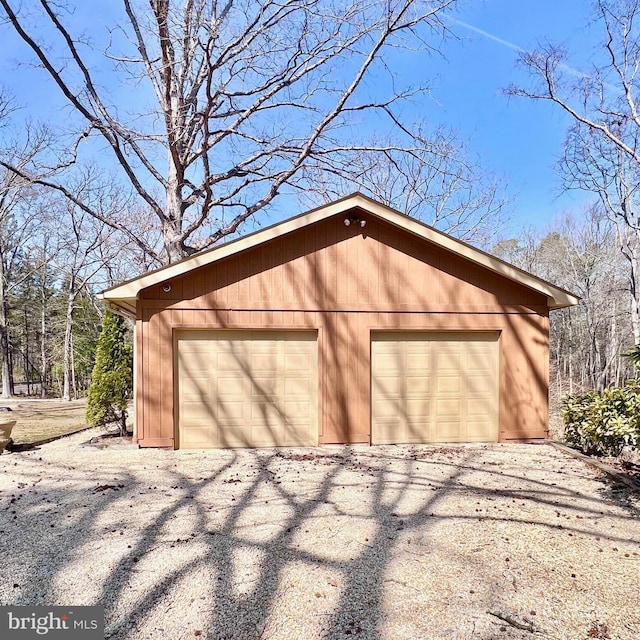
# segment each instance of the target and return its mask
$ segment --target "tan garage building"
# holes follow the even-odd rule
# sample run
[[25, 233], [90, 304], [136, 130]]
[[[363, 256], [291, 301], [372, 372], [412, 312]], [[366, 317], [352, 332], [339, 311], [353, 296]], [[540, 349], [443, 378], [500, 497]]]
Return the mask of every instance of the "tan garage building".
[[142, 276], [102, 293], [109, 306], [135, 318], [135, 437], [141, 446], [186, 448], [318, 445], [326, 443], [398, 443], [524, 441], [546, 438], [548, 415], [549, 311], [578, 303], [574, 295], [368, 198], [356, 194]]

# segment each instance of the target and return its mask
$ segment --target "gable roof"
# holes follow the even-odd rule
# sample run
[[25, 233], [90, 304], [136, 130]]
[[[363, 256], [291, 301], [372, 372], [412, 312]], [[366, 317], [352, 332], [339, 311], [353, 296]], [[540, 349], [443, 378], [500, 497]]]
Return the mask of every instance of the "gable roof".
[[502, 260], [359, 193], [355, 193], [341, 199], [247, 235], [190, 256], [180, 261], [149, 272], [106, 290], [99, 295], [110, 307], [128, 315], [135, 315], [137, 298], [143, 289], [185, 274], [195, 269], [209, 265], [217, 261], [336, 215], [358, 208], [439, 247], [443, 248], [487, 269], [546, 296], [550, 309], [558, 309], [578, 304], [579, 298], [569, 292], [512, 265]]

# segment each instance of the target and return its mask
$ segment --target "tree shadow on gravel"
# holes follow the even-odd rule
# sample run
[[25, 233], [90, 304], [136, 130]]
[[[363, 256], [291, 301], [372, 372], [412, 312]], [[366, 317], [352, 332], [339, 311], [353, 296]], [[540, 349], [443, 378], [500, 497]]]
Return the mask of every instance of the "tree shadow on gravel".
[[[390, 636], [384, 630], [385, 595], [389, 588], [406, 588], [423, 605], [421, 593], [411, 591], [411, 585], [396, 585], [388, 569], [412, 532], [428, 537], [431, 528], [441, 522], [505, 521], [503, 514], [439, 513], [440, 504], [454, 491], [472, 491], [475, 497], [525, 499], [572, 510], [572, 497], [562, 489], [532, 480], [533, 491], [499, 489], [477, 486], [465, 476], [478, 471], [476, 451], [462, 448], [450, 460], [415, 459], [393, 448], [356, 452], [347, 446], [337, 449], [265, 450], [200, 454], [197, 473], [176, 451], [156, 456], [147, 466], [161, 460], [163, 481], [150, 488], [143, 470], [100, 463], [99, 471], [86, 480], [73, 469], [25, 458], [16, 474], [15, 490], [3, 497], [0, 524], [6, 561], [0, 570], [5, 586], [2, 604], [81, 604], [61, 601], [60, 581], [67, 579], [69, 563], [82, 562], [85, 571], [95, 565], [95, 575], [83, 577], [96, 591], [85, 604], [104, 604], [106, 613], [106, 638], [169, 637], [159, 628], [149, 636], [148, 619], [167, 617], [169, 608], [198, 608], [193, 628], [185, 626], [183, 636], [219, 639], [287, 638], [287, 629], [277, 627], [272, 614], [287, 598], [288, 573], [295, 564], [303, 566], [308, 575], [331, 573], [337, 577], [333, 586], [336, 599], [322, 615], [315, 632], [330, 640], [355, 636], [375, 640]], [[338, 551], [325, 528], [325, 517], [342, 516], [334, 535], [350, 534], [350, 544]], [[103, 575], [100, 552], [105, 538], [118, 547], [116, 563]], [[243, 554], [254, 557], [254, 575], [239, 589], [238, 564]], [[349, 531], [354, 504], [358, 505], [359, 517], [368, 522], [367, 535]], [[576, 520], [562, 522], [565, 530], [596, 536]], [[323, 538], [320, 547], [301, 543], [310, 530]], [[512, 628], [507, 636], [496, 627], [496, 637], [525, 638], [527, 633]], [[142, 510], [141, 526], [131, 525], [131, 511]], [[549, 524], [521, 518], [514, 522], [553, 528]], [[488, 479], [500, 477], [498, 469], [482, 468]], [[292, 584], [295, 589], [308, 588], [312, 605], [314, 585]], [[354, 492], [361, 500], [344, 500], [345, 491]], [[191, 601], [181, 594], [185, 584], [190, 584]], [[273, 516], [263, 514], [267, 500]], [[63, 480], [67, 472], [71, 479], [66, 487]], [[594, 503], [592, 514], [600, 514]], [[50, 486], [47, 477], [57, 478]]]

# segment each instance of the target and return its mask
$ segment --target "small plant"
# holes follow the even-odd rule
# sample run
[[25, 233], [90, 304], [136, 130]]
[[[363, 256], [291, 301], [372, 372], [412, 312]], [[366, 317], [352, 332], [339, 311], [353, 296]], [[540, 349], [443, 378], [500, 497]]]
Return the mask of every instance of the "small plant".
[[97, 343], [95, 364], [93, 369], [91, 385], [89, 389], [86, 416], [89, 426], [97, 426], [115, 423], [119, 424], [121, 436], [126, 434], [127, 403], [132, 394], [133, 386], [132, 366], [133, 362], [132, 348], [127, 338], [127, 328], [124, 318], [106, 310], [102, 330]]
[[635, 345], [624, 353], [621, 354], [623, 357], [633, 364], [637, 372], [640, 372], [640, 345]]
[[567, 443], [580, 449], [588, 455], [602, 455], [619, 456], [624, 446], [640, 447], [640, 389], [636, 380], [623, 387], [613, 387], [604, 389], [602, 393], [590, 392], [583, 394], [565, 396], [563, 403], [563, 418], [565, 425], [565, 439]]

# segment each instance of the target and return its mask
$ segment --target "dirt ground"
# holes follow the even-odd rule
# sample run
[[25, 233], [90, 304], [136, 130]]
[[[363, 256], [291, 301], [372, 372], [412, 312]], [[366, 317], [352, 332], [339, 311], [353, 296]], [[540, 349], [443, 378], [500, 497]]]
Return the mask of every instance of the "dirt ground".
[[99, 604], [105, 606], [106, 637], [115, 640], [185, 640], [196, 637], [212, 640], [337, 640], [354, 636], [369, 640], [529, 640], [639, 640], [638, 579], [640, 564], [640, 497], [606, 480], [597, 470], [548, 446], [510, 445], [343, 447], [285, 450], [173, 451], [86, 447], [95, 429], [21, 453], [2, 454], [0, 467], [0, 604], [82, 605]]
[[0, 407], [8, 407], [11, 411], [1, 411], [0, 415], [1, 419], [15, 419], [17, 422], [12, 432], [12, 439], [18, 444], [37, 441], [71, 432], [86, 427], [85, 411], [86, 399], [67, 401], [56, 399], [17, 399], [0, 400]]

